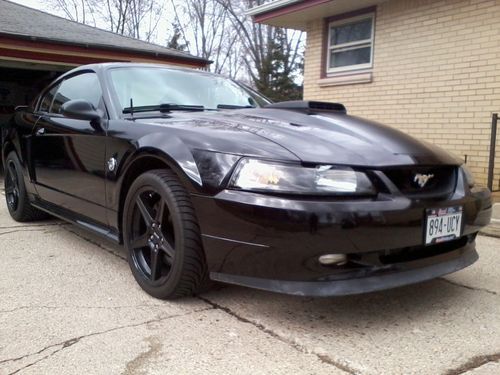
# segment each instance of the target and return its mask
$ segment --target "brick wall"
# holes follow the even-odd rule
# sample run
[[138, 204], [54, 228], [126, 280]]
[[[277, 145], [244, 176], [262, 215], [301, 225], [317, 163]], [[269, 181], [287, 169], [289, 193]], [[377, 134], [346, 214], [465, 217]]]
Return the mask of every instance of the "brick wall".
[[[421, 0], [392, 0], [378, 5], [376, 13], [373, 82], [338, 86], [320, 87], [318, 83], [321, 75], [321, 55], [324, 21], [318, 20], [308, 25], [305, 77], [305, 99], [339, 101], [346, 105], [350, 113], [382, 122], [439, 145], [461, 157], [468, 154], [468, 164], [473, 170], [479, 183], [486, 184], [489, 149], [489, 140], [492, 112], [500, 112], [500, 0], [449, 0], [443, 1]], [[498, 152], [495, 184], [498, 188], [500, 176], [500, 143], [497, 147]]]

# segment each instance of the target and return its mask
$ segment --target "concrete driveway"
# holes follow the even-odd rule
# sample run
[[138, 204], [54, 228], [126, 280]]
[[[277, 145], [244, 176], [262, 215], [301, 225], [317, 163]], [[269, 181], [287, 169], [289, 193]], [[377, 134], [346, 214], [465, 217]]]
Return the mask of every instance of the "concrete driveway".
[[351, 297], [324, 299], [288, 297], [236, 287], [225, 287], [195, 298], [166, 302], [152, 299], [138, 288], [130, 272], [121, 249], [70, 225], [55, 221], [24, 225], [12, 221], [8, 215], [2, 194], [0, 205], [0, 374], [276, 374], [500, 374], [500, 274], [498, 270], [500, 239], [480, 236], [478, 242], [481, 260], [468, 269], [448, 277], [417, 285], [383, 292]]

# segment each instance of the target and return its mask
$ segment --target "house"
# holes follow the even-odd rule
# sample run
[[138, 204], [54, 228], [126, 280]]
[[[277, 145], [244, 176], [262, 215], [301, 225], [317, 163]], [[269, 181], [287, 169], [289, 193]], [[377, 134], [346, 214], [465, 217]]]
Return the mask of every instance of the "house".
[[26, 104], [50, 81], [60, 74], [77, 66], [91, 63], [124, 61], [162, 63], [197, 68], [205, 68], [210, 62], [192, 55], [110, 32], [75, 22], [4, 0], [0, 0], [0, 124], [12, 114], [15, 106]]
[[[259, 23], [307, 31], [307, 44], [305, 62], [304, 99], [343, 102], [350, 113], [379, 121], [441, 146], [464, 159], [474, 172], [478, 181], [485, 184], [487, 179], [492, 114], [500, 111], [500, 0], [313, 0], [277, 0], [252, 9], [248, 13]], [[498, 189], [500, 180], [500, 154], [497, 158], [493, 187]]]

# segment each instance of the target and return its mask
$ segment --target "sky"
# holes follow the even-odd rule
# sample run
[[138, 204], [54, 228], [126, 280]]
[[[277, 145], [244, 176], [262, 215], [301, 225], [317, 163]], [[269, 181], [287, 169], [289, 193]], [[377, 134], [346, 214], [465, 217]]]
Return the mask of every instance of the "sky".
[[32, 0], [10, 0], [10, 1], [24, 5], [34, 8], [36, 8], [39, 2], [40, 1]]

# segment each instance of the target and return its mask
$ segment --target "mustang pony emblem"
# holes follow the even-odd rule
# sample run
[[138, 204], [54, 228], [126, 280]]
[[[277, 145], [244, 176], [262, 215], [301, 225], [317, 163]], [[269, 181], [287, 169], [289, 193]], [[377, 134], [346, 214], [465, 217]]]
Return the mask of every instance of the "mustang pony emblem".
[[116, 169], [117, 163], [117, 162], [116, 158], [113, 157], [107, 161], [107, 167], [110, 172], [112, 172]]
[[428, 181], [434, 177], [434, 174], [425, 174], [417, 173], [414, 178], [414, 182], [418, 184], [420, 188], [424, 188]]

